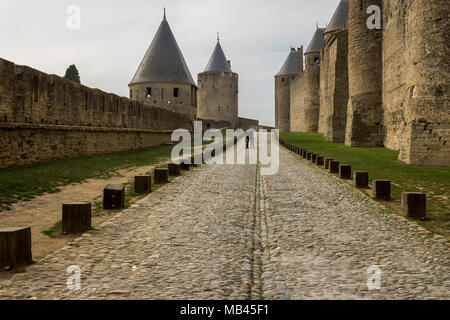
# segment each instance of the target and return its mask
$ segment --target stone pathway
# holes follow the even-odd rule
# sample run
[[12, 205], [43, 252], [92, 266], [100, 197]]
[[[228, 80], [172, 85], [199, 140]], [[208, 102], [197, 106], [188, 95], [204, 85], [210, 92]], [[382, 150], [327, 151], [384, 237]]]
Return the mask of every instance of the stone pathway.
[[[202, 166], [155, 192], [94, 230], [87, 233], [27, 269], [26, 273], [18, 274], [10, 281], [4, 281], [0, 288], [0, 299], [268, 299], [375, 299], [432, 298], [449, 299], [450, 281], [449, 277], [450, 265], [449, 243], [442, 237], [434, 236], [421, 227], [400, 217], [383, 213], [378, 204], [343, 182], [282, 149], [280, 153], [280, 170], [277, 175], [261, 177], [257, 165], [224, 165]], [[81, 290], [69, 290], [65, 284], [68, 278], [67, 267], [77, 264], [81, 269]], [[367, 287], [367, 268], [376, 265], [381, 271], [380, 289], [370, 291]]]

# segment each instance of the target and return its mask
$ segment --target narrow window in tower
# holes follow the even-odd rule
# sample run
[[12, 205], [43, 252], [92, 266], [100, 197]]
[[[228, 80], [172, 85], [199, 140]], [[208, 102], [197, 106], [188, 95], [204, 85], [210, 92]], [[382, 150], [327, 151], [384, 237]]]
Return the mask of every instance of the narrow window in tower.
[[33, 92], [34, 102], [38, 102], [38, 80], [37, 75], [35, 78], [34, 76], [33, 83]]
[[284, 82], [286, 80], [283, 78], [282, 77], [281, 82]]
[[319, 62], [319, 58], [318, 57], [314, 57], [314, 62], [317, 63]]
[[218, 108], [218, 111], [220, 111], [220, 105]]
[[151, 87], [148, 87], [147, 90], [147, 97], [151, 97], [152, 93], [152, 91]]
[[173, 95], [174, 97], [178, 97], [179, 95], [179, 88], [174, 88]]
[[132, 89], [130, 89], [130, 99], [132, 99]]

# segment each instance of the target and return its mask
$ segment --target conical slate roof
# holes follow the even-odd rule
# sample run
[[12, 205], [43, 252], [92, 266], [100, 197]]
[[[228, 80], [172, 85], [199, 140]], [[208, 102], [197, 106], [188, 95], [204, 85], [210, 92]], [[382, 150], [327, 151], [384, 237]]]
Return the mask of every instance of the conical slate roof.
[[338, 30], [343, 27], [347, 20], [348, 16], [348, 7], [349, 5], [348, 0], [341, 0], [330, 22], [325, 31], [325, 33], [334, 31]]
[[317, 28], [309, 45], [306, 51], [305, 50], [305, 54], [316, 52], [320, 52], [320, 50], [324, 48], [325, 44], [324, 39], [323, 33], [324, 35], [325, 28]]
[[301, 57], [301, 52], [294, 49], [291, 49], [291, 51], [285, 61], [281, 69], [275, 76], [288, 75], [295, 75], [300, 73], [301, 72], [300, 68], [302, 56]]
[[232, 72], [231, 68], [226, 58], [219, 41], [217, 41], [217, 43], [215, 47], [207, 65], [204, 71], [204, 72], [211, 71], [213, 71]]
[[165, 16], [159, 27], [156, 34], [141, 63], [133, 79], [130, 83], [131, 84], [146, 82], [158, 82], [181, 83], [195, 84], [179, 47], [168, 23]]

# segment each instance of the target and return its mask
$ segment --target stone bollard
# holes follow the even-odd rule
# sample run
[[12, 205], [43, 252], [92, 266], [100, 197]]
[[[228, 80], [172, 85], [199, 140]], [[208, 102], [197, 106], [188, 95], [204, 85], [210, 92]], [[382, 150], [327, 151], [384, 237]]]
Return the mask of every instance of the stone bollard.
[[27, 265], [32, 263], [31, 238], [31, 227], [10, 227], [8, 228], [0, 228], [0, 269], [13, 270]]
[[108, 184], [104, 189], [104, 194], [103, 205], [104, 209], [109, 209], [107, 210], [116, 209], [120, 209], [124, 207], [125, 201], [125, 186], [122, 184]]
[[317, 154], [316, 160], [316, 164], [319, 166], [323, 166], [324, 164], [324, 156], [318, 155]]
[[358, 171], [354, 172], [354, 182], [356, 187], [361, 188], [368, 188], [368, 180], [369, 182], [368, 176], [368, 172], [367, 172]]
[[151, 176], [147, 175], [143, 175], [139, 176], [135, 176], [134, 183], [134, 189], [135, 193], [140, 194], [147, 194], [151, 192]]
[[339, 165], [340, 165], [339, 161], [331, 160], [329, 163], [329, 172], [332, 173], [339, 173]]
[[85, 232], [91, 229], [91, 203], [71, 203], [67, 204], [62, 204], [62, 233], [67, 234], [76, 234]]
[[339, 174], [340, 178], [345, 179], [351, 179], [351, 166], [349, 165], [340, 165], [339, 168]]
[[302, 156], [305, 160], [307, 157], [307, 155], [308, 151], [306, 150], [304, 150], [302, 154]]
[[312, 157], [312, 153], [311, 152], [307, 152], [307, 154], [306, 159], [310, 161]]
[[168, 170], [169, 176], [179, 176], [180, 174], [181, 169], [181, 165], [173, 164], [175, 163], [172, 163], [168, 164]]
[[387, 180], [373, 180], [372, 183], [372, 188], [373, 196], [378, 199], [389, 201], [391, 197], [391, 181]]
[[190, 165], [185, 163], [186, 162], [183, 162], [179, 165], [181, 170], [188, 171], [190, 170]]
[[317, 155], [316, 154], [312, 154], [311, 159], [312, 162], [315, 163], [316, 163]]
[[325, 158], [324, 163], [324, 169], [329, 170], [329, 163], [335, 159], [327, 158]]
[[426, 219], [426, 195], [427, 194], [423, 193], [403, 192], [401, 198], [401, 205], [403, 213], [408, 217], [415, 219]]
[[162, 168], [155, 168], [154, 171], [154, 180], [155, 184], [164, 184], [169, 182], [169, 174], [168, 169]]

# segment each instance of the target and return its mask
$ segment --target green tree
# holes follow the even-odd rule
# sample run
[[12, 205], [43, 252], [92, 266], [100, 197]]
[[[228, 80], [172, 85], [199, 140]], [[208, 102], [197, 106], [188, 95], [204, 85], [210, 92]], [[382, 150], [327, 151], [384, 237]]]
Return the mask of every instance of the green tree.
[[64, 78], [65, 78], [72, 81], [76, 83], [80, 83], [80, 78], [79, 73], [75, 65], [70, 65], [69, 68], [67, 68]]

